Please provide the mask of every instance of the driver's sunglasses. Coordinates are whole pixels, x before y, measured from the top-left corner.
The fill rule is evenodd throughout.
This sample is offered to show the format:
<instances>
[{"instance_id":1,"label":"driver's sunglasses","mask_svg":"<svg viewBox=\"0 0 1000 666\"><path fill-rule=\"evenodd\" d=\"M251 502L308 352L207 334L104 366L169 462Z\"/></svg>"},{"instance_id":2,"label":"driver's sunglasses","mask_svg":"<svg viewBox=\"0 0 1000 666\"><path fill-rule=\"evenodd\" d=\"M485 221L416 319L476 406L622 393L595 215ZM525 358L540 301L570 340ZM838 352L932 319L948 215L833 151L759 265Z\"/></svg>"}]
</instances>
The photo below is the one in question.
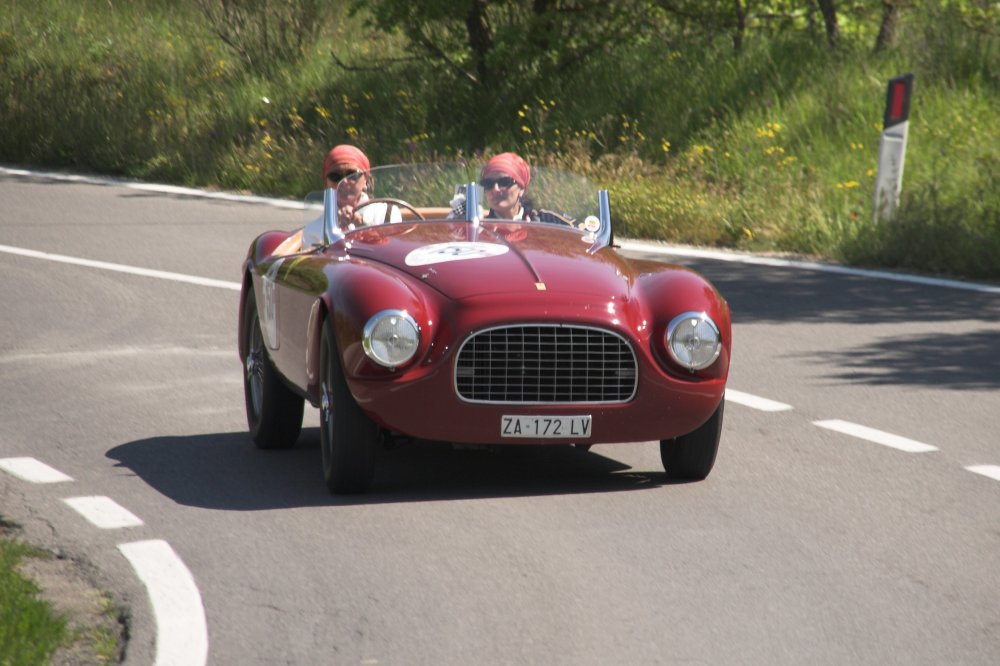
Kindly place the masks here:
<instances>
[{"instance_id":1,"label":"driver's sunglasses","mask_svg":"<svg viewBox=\"0 0 1000 666\"><path fill-rule=\"evenodd\" d=\"M326 176L328 180L338 183L341 181L346 180L353 182L357 181L365 172L358 170L349 170L347 171L331 171Z\"/></svg>"},{"instance_id":2,"label":"driver's sunglasses","mask_svg":"<svg viewBox=\"0 0 1000 666\"><path fill-rule=\"evenodd\" d=\"M514 185L516 182L514 178L507 176L508 177L490 178L484 178L479 181L484 190L491 190L496 184L502 189L506 189Z\"/></svg>"}]
</instances>

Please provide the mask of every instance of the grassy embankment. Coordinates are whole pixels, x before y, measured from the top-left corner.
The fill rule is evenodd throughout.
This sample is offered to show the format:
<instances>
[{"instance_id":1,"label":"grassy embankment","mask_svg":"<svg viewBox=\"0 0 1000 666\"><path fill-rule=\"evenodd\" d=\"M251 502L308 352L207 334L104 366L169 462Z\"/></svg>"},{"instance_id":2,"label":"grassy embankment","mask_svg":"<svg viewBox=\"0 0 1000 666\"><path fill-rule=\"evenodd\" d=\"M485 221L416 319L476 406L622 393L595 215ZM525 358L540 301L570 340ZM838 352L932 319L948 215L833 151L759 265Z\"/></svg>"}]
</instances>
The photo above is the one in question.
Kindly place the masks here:
<instances>
[{"instance_id":1,"label":"grassy embankment","mask_svg":"<svg viewBox=\"0 0 1000 666\"><path fill-rule=\"evenodd\" d=\"M842 50L832 54L821 37L800 31L776 36L753 35L742 54L734 55L729 42L640 39L607 55L592 56L580 70L520 99L473 99L442 71L415 62L360 71L343 71L329 55L360 65L399 51L400 40L375 34L358 19L328 20L316 41L297 62L264 75L252 73L211 31L196 9L156 0L133 3L50 0L15 4L0 21L0 161L125 175L137 178L296 197L318 187L320 158L327 146L346 140L361 144L378 163L448 159L515 148L535 161L585 171L610 188L620 235L756 251L782 251L856 263L988 279L1000 277L1000 36L970 28L944 10L909 9L900 28L897 47L881 55L870 52L871 30L845 31ZM901 211L892 224L873 223L872 200L886 82L904 71L916 75ZM985 15L985 24L997 26L1000 16Z\"/></svg>"},{"instance_id":2,"label":"grassy embankment","mask_svg":"<svg viewBox=\"0 0 1000 666\"><path fill-rule=\"evenodd\" d=\"M67 629L65 620L55 615L50 605L38 598L38 588L20 575L15 567L23 557L38 555L29 547L20 543L0 538L0 664L15 666L30 666L47 664L55 651L67 638Z\"/></svg>"},{"instance_id":3,"label":"grassy embankment","mask_svg":"<svg viewBox=\"0 0 1000 666\"><path fill-rule=\"evenodd\" d=\"M93 586L78 563L70 559L56 557L21 540L18 528L0 516L0 666L43 666L51 663L68 664L110 664L119 662L125 649L125 616L108 595Z\"/></svg>"}]
</instances>

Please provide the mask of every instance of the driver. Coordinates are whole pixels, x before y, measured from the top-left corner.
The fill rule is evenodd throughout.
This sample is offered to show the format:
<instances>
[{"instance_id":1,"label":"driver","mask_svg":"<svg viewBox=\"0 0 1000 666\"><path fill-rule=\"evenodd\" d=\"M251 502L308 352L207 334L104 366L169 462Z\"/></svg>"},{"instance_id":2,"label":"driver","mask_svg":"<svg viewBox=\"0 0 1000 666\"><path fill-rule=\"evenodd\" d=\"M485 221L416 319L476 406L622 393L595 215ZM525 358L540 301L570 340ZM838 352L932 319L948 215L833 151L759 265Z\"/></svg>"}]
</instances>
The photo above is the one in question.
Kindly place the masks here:
<instances>
[{"instance_id":1,"label":"driver","mask_svg":"<svg viewBox=\"0 0 1000 666\"><path fill-rule=\"evenodd\" d=\"M379 201L363 207L359 212L355 209L368 202L374 190L374 182L371 175L370 161L363 151L353 145L341 144L330 150L324 161L324 172L325 188L337 188L338 210L338 221L341 226L347 228L351 225L372 224L379 224L386 220L387 204ZM397 207L393 206L388 221L395 222L401 221L401 215Z\"/></svg>"},{"instance_id":2,"label":"driver","mask_svg":"<svg viewBox=\"0 0 1000 666\"><path fill-rule=\"evenodd\" d=\"M326 188L335 188L337 192L338 220L340 227L347 230L363 225L374 225L386 222L399 222L403 219L399 207L382 202L368 203L374 191L374 182L368 157L358 147L348 144L340 144L331 149L324 159L323 176ZM321 216L291 236L276 249L275 253L289 254L309 249L316 245L321 245L324 239L323 218Z\"/></svg>"}]
</instances>

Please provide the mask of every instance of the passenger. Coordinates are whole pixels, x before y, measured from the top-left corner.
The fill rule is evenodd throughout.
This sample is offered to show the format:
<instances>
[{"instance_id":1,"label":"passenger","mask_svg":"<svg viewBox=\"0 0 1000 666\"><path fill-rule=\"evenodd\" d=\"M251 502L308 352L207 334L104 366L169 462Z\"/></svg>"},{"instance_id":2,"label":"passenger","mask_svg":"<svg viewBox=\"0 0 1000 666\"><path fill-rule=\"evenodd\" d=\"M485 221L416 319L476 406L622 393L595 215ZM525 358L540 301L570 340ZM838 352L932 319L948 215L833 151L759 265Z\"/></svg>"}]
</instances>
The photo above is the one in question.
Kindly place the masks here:
<instances>
[{"instance_id":1,"label":"passenger","mask_svg":"<svg viewBox=\"0 0 1000 666\"><path fill-rule=\"evenodd\" d=\"M521 203L531 179L530 168L523 158L511 151L493 156L482 169L479 182L483 189L489 208L486 218L529 221L527 201Z\"/></svg>"},{"instance_id":2,"label":"passenger","mask_svg":"<svg viewBox=\"0 0 1000 666\"><path fill-rule=\"evenodd\" d=\"M505 152L492 157L482 169L479 182L483 188L489 208L486 218L516 221L559 223L572 225L573 221L551 211L536 209L526 193L531 181L531 170L526 161L514 152Z\"/></svg>"}]
</instances>

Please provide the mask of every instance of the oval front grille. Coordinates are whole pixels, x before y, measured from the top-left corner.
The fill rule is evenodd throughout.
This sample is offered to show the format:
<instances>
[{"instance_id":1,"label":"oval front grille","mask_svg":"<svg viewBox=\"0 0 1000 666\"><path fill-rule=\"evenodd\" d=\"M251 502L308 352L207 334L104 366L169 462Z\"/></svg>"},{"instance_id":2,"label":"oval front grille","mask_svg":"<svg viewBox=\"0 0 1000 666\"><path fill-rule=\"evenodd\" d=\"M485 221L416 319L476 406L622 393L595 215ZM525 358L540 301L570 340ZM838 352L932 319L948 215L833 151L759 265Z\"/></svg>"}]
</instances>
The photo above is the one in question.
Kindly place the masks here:
<instances>
[{"instance_id":1,"label":"oval front grille","mask_svg":"<svg viewBox=\"0 0 1000 666\"><path fill-rule=\"evenodd\" d=\"M574 403L616 403L629 401L635 393L637 381L636 358L628 342L617 333L588 327L552 325L520 325L489 329L475 334L464 343L459 351L456 367L456 387L460 398L474 402L521 404Z\"/></svg>"}]
</instances>

